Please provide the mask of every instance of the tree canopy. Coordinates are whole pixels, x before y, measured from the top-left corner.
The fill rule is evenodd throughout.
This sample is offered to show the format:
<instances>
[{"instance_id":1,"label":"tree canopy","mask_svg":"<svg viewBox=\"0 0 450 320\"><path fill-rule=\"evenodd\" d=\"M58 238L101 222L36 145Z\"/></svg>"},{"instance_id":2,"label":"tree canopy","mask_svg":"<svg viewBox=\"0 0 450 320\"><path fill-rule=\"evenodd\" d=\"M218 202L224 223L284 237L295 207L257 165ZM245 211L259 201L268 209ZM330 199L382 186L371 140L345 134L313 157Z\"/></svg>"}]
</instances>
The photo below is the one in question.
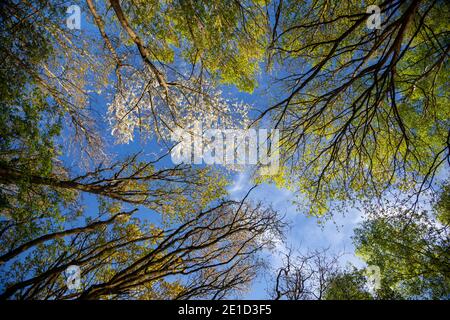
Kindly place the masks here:
<instances>
[{"instance_id":1,"label":"tree canopy","mask_svg":"<svg viewBox=\"0 0 450 320\"><path fill-rule=\"evenodd\" d=\"M448 96L450 2L439 0L386 0L379 3L381 26L369 29L367 3L361 1L213 0L84 1L76 3L80 10L81 29L68 27L68 2L53 0L18 1L6 0L0 4L0 293L1 299L219 299L242 296L262 272L270 273L269 299L449 299L449 228L450 102ZM171 162L172 136L179 128L193 135L199 122L207 129L279 129L279 146L280 164L276 175L261 176L257 166L244 168L253 187L237 200L229 191L237 168ZM282 265L272 269L264 254L282 246L290 247L284 236L289 223L270 201L256 201L252 196L264 182L293 192L298 214L332 219L336 214L358 208L363 218L352 236L356 253L366 266L342 266L342 255L319 249L290 250L282 258ZM67 286L67 267L74 265L81 267L82 287L74 290ZM380 287L374 290L366 283L371 265L380 268Z\"/></svg>"}]
</instances>

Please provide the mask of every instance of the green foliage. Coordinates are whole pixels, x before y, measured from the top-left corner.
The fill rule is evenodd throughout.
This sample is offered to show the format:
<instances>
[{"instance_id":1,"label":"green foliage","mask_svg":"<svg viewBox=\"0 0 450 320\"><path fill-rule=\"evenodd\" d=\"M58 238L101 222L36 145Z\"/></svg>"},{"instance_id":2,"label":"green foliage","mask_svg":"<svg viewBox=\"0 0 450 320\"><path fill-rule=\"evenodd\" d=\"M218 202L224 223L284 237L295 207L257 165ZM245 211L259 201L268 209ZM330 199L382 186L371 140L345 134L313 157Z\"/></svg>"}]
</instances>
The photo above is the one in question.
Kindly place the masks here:
<instances>
[{"instance_id":1,"label":"green foliage","mask_svg":"<svg viewBox=\"0 0 450 320\"><path fill-rule=\"evenodd\" d=\"M97 1L98 13L85 6L81 11L92 14L98 30L69 31L64 24L66 3L58 1L4 2L0 15L0 251L2 257L25 245L31 244L1 266L1 290L23 284L11 297L62 298L66 293L63 272L65 266L75 261L81 263L89 276L84 285L93 297L153 299L206 296L206 292L189 292L196 284L224 291L246 288L260 262L253 255L270 242L258 232L277 230L270 212L241 204L235 211L225 208L227 177L222 171L184 166L168 167L145 157L132 156L115 161L116 155L102 142L109 137L110 127L103 131L105 113L117 115L117 126L133 136L135 127L153 132L170 120L169 131L196 118L213 119L217 125L247 125L247 106L234 114L218 88L229 83L244 91L253 92L263 61L274 74L281 74L288 98L282 100L280 87L275 87L276 105L265 111L281 131L282 165L278 175L266 179L299 194L299 202L305 201L310 214L321 217L331 212L332 205L382 197L387 189L420 195L449 160L450 102L448 98L449 4L443 1L388 1L383 4L391 14L381 30L368 31L362 1L285 1L281 2L216 0L139 0L118 2L139 40L129 34L116 11ZM400 209L386 213L380 208L354 232L357 252L367 264L381 267L381 289L373 293L367 288L364 268L333 273L324 294L322 276L314 277L320 284L320 299L448 299L450 294L449 262L450 186L445 184L431 212ZM189 282L173 277L203 261L214 262ZM120 213L129 207L144 208L159 222ZM228 265L241 246L252 249L233 265ZM298 285L301 274L326 274L321 270L299 270L292 279ZM113 294L107 294L110 281L120 288ZM99 105L95 95L102 94L109 105ZM87 228L68 234L59 234L80 226ZM125 269L128 285L118 280ZM91 226L103 219L111 219L109 224ZM312 290L294 297L313 297ZM174 232L190 221L183 234ZM95 209L83 196L99 203ZM96 284L103 284L103 292L95 292ZM193 254L189 246L201 242ZM68 154L69 146L76 151L74 157ZM231 116L224 122L221 111ZM52 284L39 283L41 276ZM149 104L143 113L140 103ZM126 117L134 111L139 117ZM176 251L184 244L183 254ZM226 264L229 271L216 265Z\"/></svg>"},{"instance_id":2,"label":"green foliage","mask_svg":"<svg viewBox=\"0 0 450 320\"><path fill-rule=\"evenodd\" d=\"M212 78L226 84L235 84L239 89L250 92L254 89L256 82L255 78L266 46L266 19L263 7L253 0L243 1L190 1L176 0L164 1L155 0L151 1L138 1L123 6L139 34L143 35L147 47L154 56L155 60L167 63L173 63L176 56L182 57L188 63L194 65L199 63L211 74Z\"/></svg>"},{"instance_id":3,"label":"green foliage","mask_svg":"<svg viewBox=\"0 0 450 320\"><path fill-rule=\"evenodd\" d=\"M329 283L326 291L324 297L325 300L371 300L373 299L372 295L368 292L367 287L367 279L363 272L359 270L353 270L351 271L343 272L336 275L331 279Z\"/></svg>"},{"instance_id":4,"label":"green foliage","mask_svg":"<svg viewBox=\"0 0 450 320\"><path fill-rule=\"evenodd\" d=\"M448 298L450 291L449 263L450 259L449 250L450 241L448 229L448 225L442 226L433 216L426 212L415 213L399 212L365 221L355 231L354 240L357 254L369 265L374 265L380 267L382 280L382 290L393 290L405 298L417 298L444 299Z\"/></svg>"},{"instance_id":5,"label":"green foliage","mask_svg":"<svg viewBox=\"0 0 450 320\"><path fill-rule=\"evenodd\" d=\"M438 199L434 205L434 208L436 213L436 217L440 223L441 223L446 226L450 226L450 183L446 182L442 187L442 189L438 197Z\"/></svg>"},{"instance_id":6,"label":"green foliage","mask_svg":"<svg viewBox=\"0 0 450 320\"><path fill-rule=\"evenodd\" d=\"M283 65L288 74L285 84L287 96L269 109L282 134L283 159L289 179L274 179L281 185L293 185L301 197L305 197L311 214L322 216L336 202L382 196L391 187L400 189L404 192L421 192L430 184L439 168L448 164L448 129L450 125L450 105L447 92L448 84L448 53L449 33L446 21L449 16L448 2L411 1L385 2L386 12L382 14L383 27L379 30L368 30L366 26L365 4L360 1L301 1L283 2L280 20L274 32L272 56Z\"/></svg>"}]
</instances>

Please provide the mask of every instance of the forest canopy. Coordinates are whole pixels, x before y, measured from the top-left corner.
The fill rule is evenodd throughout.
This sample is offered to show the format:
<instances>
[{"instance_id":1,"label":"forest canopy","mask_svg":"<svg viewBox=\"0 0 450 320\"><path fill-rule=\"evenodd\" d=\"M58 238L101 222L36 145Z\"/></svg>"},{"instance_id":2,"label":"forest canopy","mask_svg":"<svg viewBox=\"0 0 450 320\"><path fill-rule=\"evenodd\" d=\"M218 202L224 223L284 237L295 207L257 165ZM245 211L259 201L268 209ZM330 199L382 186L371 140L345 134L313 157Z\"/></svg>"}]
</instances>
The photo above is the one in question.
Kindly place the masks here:
<instances>
[{"instance_id":1,"label":"forest canopy","mask_svg":"<svg viewBox=\"0 0 450 320\"><path fill-rule=\"evenodd\" d=\"M448 299L450 294L449 224L450 220L450 103L448 95L450 32L450 2L441 0L387 0L378 2L323 0L310 1L268 0L190 0L28 1L3 0L0 7L0 298L4 299L219 299L244 297L263 274L268 280L267 299ZM178 146L172 137L180 130L193 137L232 129L240 143L252 143L249 130L265 130L269 153L280 158L274 173L260 170L266 163L209 165L204 163L174 163L171 155ZM297 247L287 235L292 225L286 215L314 217L320 225L356 210L361 218L352 235L352 255L362 263L344 266L343 253L328 249ZM274 199L254 196L266 185L291 193L289 212L285 212ZM82 281L76 289L67 284L69 266L78 266ZM237 197L231 190L241 174L251 186ZM373 12L365 10L373 3L379 10L379 26L372 27ZM375 288L367 283L374 268L379 272ZM218 137L200 149L205 154ZM274 266L272 257L279 257L280 263Z\"/></svg>"}]
</instances>

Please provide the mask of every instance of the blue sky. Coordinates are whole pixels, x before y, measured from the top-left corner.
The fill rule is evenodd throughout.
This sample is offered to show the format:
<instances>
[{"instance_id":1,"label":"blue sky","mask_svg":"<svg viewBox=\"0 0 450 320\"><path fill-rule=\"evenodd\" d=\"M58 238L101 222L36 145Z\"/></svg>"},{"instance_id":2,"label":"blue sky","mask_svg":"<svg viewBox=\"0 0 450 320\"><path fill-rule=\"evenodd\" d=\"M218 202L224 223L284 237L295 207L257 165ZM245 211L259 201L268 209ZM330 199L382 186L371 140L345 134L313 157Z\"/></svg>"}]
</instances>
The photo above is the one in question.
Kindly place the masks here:
<instances>
[{"instance_id":1,"label":"blue sky","mask_svg":"<svg viewBox=\"0 0 450 320\"><path fill-rule=\"evenodd\" d=\"M362 221L364 213L348 206L347 212L336 212L330 220L322 220L308 215L293 202L299 198L295 191L279 188L272 184L262 184L252 191L250 199L256 201L261 201L273 207L289 223L284 242L278 242L274 250L263 252L273 272L264 273L260 272L250 288L242 297L248 299L266 299L270 297L268 292L273 284L271 280L275 277L275 269L281 266L283 255L289 248L305 253L309 250L328 248L330 253L341 254L340 262L343 267L349 264L359 267L365 265L354 253L354 248L351 237L355 228ZM107 106L114 89L112 85L99 94L93 94L90 98L90 107L95 112L100 130L106 143L105 151L111 162L118 160L138 152L142 152L142 157L147 160L152 160L167 152L155 141L141 141L139 133L135 132L134 140L128 144L115 144L107 118ZM261 63L261 70L257 78L259 85L252 94L238 91L234 86L220 86L224 97L250 104L254 109L249 116L256 117L259 111L265 110L274 103L283 99L285 92L278 86L273 84L274 76L282 77L284 74L275 74L265 71L265 66ZM249 172L240 172L230 173L231 184L228 189L230 197L237 200L242 199L253 185ZM70 172L74 175L82 173L86 169L80 166L80 150L76 149L77 145L65 140L62 145L69 145L62 152L61 160L70 168ZM91 22L86 21L86 13L82 13L82 29L79 33L80 38L86 35L102 41L97 29ZM98 203L96 197L88 194L82 194L87 216L96 216L98 212ZM155 222L161 221L161 217L156 213L148 209L141 207L137 217ZM448 166L444 166L436 180L442 180L449 176ZM160 165L171 166L170 156L164 159ZM136 55L136 63L142 63L140 57ZM259 126L263 128L267 125L267 120ZM63 137L69 136L68 132L63 132ZM96 70L91 70L94 75Z\"/></svg>"},{"instance_id":2,"label":"blue sky","mask_svg":"<svg viewBox=\"0 0 450 320\"><path fill-rule=\"evenodd\" d=\"M275 269L281 265L283 254L288 247L303 252L308 250L329 248L330 252L344 254L341 259L342 266L351 263L357 266L363 265L362 261L353 255L354 250L351 240L354 228L361 219L361 215L358 211L351 209L344 215L336 213L332 219L319 224L317 218L306 215L292 201L298 196L286 189L282 189L270 184L262 184L252 191L250 198L255 201L262 201L269 204L283 216L290 225L284 243L279 243L273 251L263 253L272 269ZM91 107L98 115L106 143L107 154L112 155L111 161L123 158L137 152L141 152L145 159L154 159L166 151L155 141L142 141L137 131L133 140L128 144L115 144L106 117L108 99L105 92L99 95L94 95L90 102ZM266 84L270 78L262 72L259 78L260 86L252 94L240 92L233 86L222 86L223 95L231 99L236 99L252 105L255 109L264 110L276 97L274 96L277 90L271 90ZM228 190L231 198L238 200L243 198L253 184L247 172L230 173L231 183ZM248 299L261 299L268 298L267 290L269 290L271 273L260 273L250 289L242 297ZM98 204L95 197L83 194L84 203L88 214L95 216L97 212ZM63 160L72 168L73 172L79 172L78 159L73 157L77 154L77 149L72 152L63 153ZM155 222L160 220L156 213L146 208L140 208L139 217ZM161 165L169 166L173 165L169 156L162 161Z\"/></svg>"},{"instance_id":3,"label":"blue sky","mask_svg":"<svg viewBox=\"0 0 450 320\"><path fill-rule=\"evenodd\" d=\"M268 251L264 254L271 268L275 269L282 264L282 256L288 247L303 252L308 250L329 248L330 253L345 253L340 260L343 267L348 263L358 266L363 265L362 261L353 255L354 250L351 240L354 228L361 219L360 213L355 210L349 210L345 215L337 214L332 219L319 224L317 218L306 215L292 201L298 196L289 190L278 188L274 185L262 184L252 191L250 198L255 201L262 201L269 204L283 216L290 225L284 243L279 243L273 251ZM101 95L96 94L91 97L90 103L91 107L98 115L100 126L104 132L104 137L106 142L107 154L112 155L117 160L137 152L142 152L142 156L147 159L154 159L166 151L155 141L142 141L137 130L133 140L127 144L115 144L106 115L108 99L106 90ZM233 86L221 86L223 96L232 100L237 100L249 104L255 109L249 116L254 117L259 114L257 110L264 110L283 95L282 90L270 86L271 76L264 72L263 64L258 79L259 85L253 93L240 92ZM230 173L231 184L228 190L231 198L238 200L243 198L253 184L247 172ZM259 273L250 290L242 296L247 299L261 299L268 298L268 291L270 284L270 277L276 273ZM98 206L95 196L83 195L88 214L96 215ZM73 152L63 154L63 160L77 172L82 168L78 168L77 150ZM140 208L139 217L155 222L160 220L156 213L146 208ZM162 161L161 165L166 166L173 165L169 156Z\"/></svg>"},{"instance_id":4,"label":"blue sky","mask_svg":"<svg viewBox=\"0 0 450 320\"><path fill-rule=\"evenodd\" d=\"M307 250L322 249L328 248L330 253L343 254L340 260L341 265L344 267L350 263L356 266L363 266L364 264L359 258L354 255L354 248L351 239L354 229L361 220L361 213L355 209L351 209L345 214L335 214L332 220L328 220L320 224L317 218L309 216L302 212L293 202L296 195L289 190L277 188L275 185L263 184L254 189L250 195L250 199L271 204L290 224L289 228L286 234L285 243L279 243L273 251L265 253L272 269L275 269L281 266L283 254L289 248L305 253ZM270 289L270 279L273 274L269 273L265 274L260 273L249 292L243 297L247 299L263 299L268 297L267 290ZM230 197L237 199L241 199L252 186L251 182L246 172L235 174L234 181L229 187Z\"/></svg>"},{"instance_id":5,"label":"blue sky","mask_svg":"<svg viewBox=\"0 0 450 320\"><path fill-rule=\"evenodd\" d=\"M252 192L251 197L255 201L260 200L273 206L290 224L285 243L279 243L273 252L265 252L272 268L276 269L282 263L282 255L288 247L304 252L308 250L329 248L330 252L343 254L340 265L344 266L350 263L356 266L362 266L363 262L354 255L354 249L351 238L353 234L353 230L362 219L362 213L350 207L344 214L336 213L331 220L324 221L320 225L317 218L307 215L292 202L298 196L291 191L278 188L273 185L264 184L259 186ZM106 119L107 101L106 91L101 94L94 96L91 100L91 107L98 115L108 147L108 154L112 152L118 159L141 150L149 159L161 154L162 149L155 141L141 142L137 131L132 143L127 144L115 145ZM270 75L264 71L264 65L261 65L261 71L258 77L259 87L252 93L239 92L234 86L222 86L223 95L228 98L235 99L251 105L257 110L264 110L276 101L280 101L284 95L283 91L278 87L271 86L274 75ZM231 178L232 182L229 188L230 198L241 199L253 185L246 172L232 174ZM267 290L268 286L267 275L260 274L248 292L242 297L250 299L268 298ZM85 196L85 203L91 213L95 214L97 207L94 197ZM66 153L62 156L66 162L76 168L78 159L73 157L77 152L72 154ZM147 209L141 209L140 216L151 220L158 219L155 214ZM82 24L83 32L98 32L89 23L83 20ZM164 160L164 165L170 165L170 156ZM251 112L251 116L256 116L258 112ZM444 176L449 176L447 172Z\"/></svg>"}]
</instances>

